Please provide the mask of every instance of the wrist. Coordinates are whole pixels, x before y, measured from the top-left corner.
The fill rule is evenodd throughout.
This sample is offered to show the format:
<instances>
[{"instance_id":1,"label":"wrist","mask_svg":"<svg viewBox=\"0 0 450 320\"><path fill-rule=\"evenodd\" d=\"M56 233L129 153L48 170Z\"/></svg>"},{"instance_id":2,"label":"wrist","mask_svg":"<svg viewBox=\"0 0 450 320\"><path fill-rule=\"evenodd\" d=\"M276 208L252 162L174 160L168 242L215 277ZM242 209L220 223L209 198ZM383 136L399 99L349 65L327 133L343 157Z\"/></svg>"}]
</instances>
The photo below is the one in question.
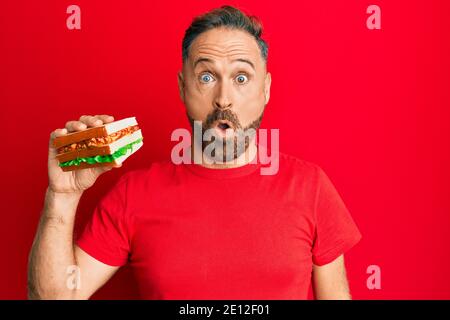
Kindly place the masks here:
<instances>
[{"instance_id":1,"label":"wrist","mask_svg":"<svg viewBox=\"0 0 450 320\"><path fill-rule=\"evenodd\" d=\"M79 191L63 192L55 191L49 186L48 185L46 192L46 198L56 199L67 200L79 199L82 195L84 191Z\"/></svg>"},{"instance_id":2,"label":"wrist","mask_svg":"<svg viewBox=\"0 0 450 320\"><path fill-rule=\"evenodd\" d=\"M57 192L53 191L49 186L46 191L45 198L45 212L52 215L56 213L58 214L60 213L66 215L74 215L79 202L82 195L84 191L70 192Z\"/></svg>"}]
</instances>

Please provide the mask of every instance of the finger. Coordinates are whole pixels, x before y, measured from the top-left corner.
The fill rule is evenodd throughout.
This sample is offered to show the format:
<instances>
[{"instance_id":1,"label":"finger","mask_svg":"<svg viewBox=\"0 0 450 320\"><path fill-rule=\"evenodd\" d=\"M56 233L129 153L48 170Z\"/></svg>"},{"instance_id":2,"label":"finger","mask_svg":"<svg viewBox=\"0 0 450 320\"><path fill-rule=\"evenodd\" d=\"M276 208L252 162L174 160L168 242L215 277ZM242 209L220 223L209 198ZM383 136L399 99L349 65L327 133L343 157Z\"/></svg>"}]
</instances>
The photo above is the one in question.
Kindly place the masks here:
<instances>
[{"instance_id":1,"label":"finger","mask_svg":"<svg viewBox=\"0 0 450 320\"><path fill-rule=\"evenodd\" d=\"M88 126L84 123L80 121L68 121L65 126L69 133L70 132L85 130L87 127Z\"/></svg>"},{"instance_id":2,"label":"finger","mask_svg":"<svg viewBox=\"0 0 450 320\"><path fill-rule=\"evenodd\" d=\"M65 135L69 132L68 131L66 128L61 128L63 129L57 129L51 132L50 136L50 140L49 143L50 147L52 147L52 143L55 138L58 137Z\"/></svg>"},{"instance_id":3,"label":"finger","mask_svg":"<svg viewBox=\"0 0 450 320\"><path fill-rule=\"evenodd\" d=\"M68 133L67 129L65 128L61 128L63 129L57 129L51 132L49 142L49 160L53 162L54 162L56 157L57 153L56 147L55 149L53 145L53 140L57 137L62 136ZM55 162L56 164L57 162L57 161Z\"/></svg>"},{"instance_id":4,"label":"finger","mask_svg":"<svg viewBox=\"0 0 450 320\"><path fill-rule=\"evenodd\" d=\"M66 128L61 128L57 129L51 132L51 136L50 134L51 139L65 135L69 132L68 131Z\"/></svg>"},{"instance_id":5,"label":"finger","mask_svg":"<svg viewBox=\"0 0 450 320\"><path fill-rule=\"evenodd\" d=\"M99 126L103 125L103 121L93 116L89 116L85 115L86 116L81 116L79 121L85 123L87 126L92 127Z\"/></svg>"},{"instance_id":6,"label":"finger","mask_svg":"<svg viewBox=\"0 0 450 320\"><path fill-rule=\"evenodd\" d=\"M95 115L97 116L93 116L96 118L102 120L103 123L107 123L112 122L114 121L114 117L109 115Z\"/></svg>"}]
</instances>

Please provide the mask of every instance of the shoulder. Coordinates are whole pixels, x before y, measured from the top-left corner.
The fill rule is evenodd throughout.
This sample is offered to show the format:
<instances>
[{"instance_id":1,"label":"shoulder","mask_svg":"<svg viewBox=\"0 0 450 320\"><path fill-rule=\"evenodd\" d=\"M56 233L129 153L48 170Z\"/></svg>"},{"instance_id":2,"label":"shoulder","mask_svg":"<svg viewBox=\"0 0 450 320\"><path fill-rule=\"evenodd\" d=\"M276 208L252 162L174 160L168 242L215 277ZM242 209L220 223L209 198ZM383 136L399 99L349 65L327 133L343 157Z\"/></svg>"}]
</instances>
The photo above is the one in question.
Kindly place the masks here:
<instances>
[{"instance_id":1,"label":"shoulder","mask_svg":"<svg viewBox=\"0 0 450 320\"><path fill-rule=\"evenodd\" d=\"M328 175L320 165L314 162L310 161L291 155L280 152L280 173L282 173L282 176L286 177L293 183L299 184L303 187L308 186L311 190L316 190L322 187L327 187L332 184L330 179Z\"/></svg>"},{"instance_id":2,"label":"shoulder","mask_svg":"<svg viewBox=\"0 0 450 320\"><path fill-rule=\"evenodd\" d=\"M322 174L323 170L319 165L313 162L288 154L280 152L279 155L280 166L280 170L282 169L286 173L296 175L306 176L311 177L316 177Z\"/></svg>"}]
</instances>

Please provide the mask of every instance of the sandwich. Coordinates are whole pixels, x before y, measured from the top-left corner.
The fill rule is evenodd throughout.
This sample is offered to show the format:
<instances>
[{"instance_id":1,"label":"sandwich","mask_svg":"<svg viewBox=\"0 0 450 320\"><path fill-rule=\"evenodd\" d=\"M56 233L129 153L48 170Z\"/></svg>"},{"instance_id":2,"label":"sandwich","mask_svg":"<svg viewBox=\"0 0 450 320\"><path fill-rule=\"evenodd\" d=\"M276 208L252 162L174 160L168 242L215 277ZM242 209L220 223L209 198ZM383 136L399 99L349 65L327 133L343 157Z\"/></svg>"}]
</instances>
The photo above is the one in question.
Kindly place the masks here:
<instances>
[{"instance_id":1,"label":"sandwich","mask_svg":"<svg viewBox=\"0 0 450 320\"><path fill-rule=\"evenodd\" d=\"M110 166L115 167L119 166L131 155L141 148L143 144L143 137L135 117L131 117L101 125L103 126L89 128L85 130L71 133L63 136L57 137L53 140L53 147L57 149L57 158L63 171L70 171L80 169L103 166Z\"/></svg>"}]
</instances>

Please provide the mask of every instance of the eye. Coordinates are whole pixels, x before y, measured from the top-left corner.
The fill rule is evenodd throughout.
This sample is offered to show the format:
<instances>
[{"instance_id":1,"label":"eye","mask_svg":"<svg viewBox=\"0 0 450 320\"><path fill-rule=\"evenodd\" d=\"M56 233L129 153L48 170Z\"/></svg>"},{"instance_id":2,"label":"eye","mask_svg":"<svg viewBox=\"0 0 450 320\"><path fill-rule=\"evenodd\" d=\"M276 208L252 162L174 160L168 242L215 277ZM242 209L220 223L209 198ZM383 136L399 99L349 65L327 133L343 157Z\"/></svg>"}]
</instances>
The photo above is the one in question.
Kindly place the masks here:
<instances>
[{"instance_id":1,"label":"eye","mask_svg":"<svg viewBox=\"0 0 450 320\"><path fill-rule=\"evenodd\" d=\"M237 83L242 84L246 83L248 81L248 77L246 75L242 74L239 75L235 78L237 82Z\"/></svg>"},{"instance_id":2,"label":"eye","mask_svg":"<svg viewBox=\"0 0 450 320\"><path fill-rule=\"evenodd\" d=\"M200 75L200 81L204 83L209 83L213 81L213 79L212 75L208 73L203 73L205 74Z\"/></svg>"}]
</instances>

